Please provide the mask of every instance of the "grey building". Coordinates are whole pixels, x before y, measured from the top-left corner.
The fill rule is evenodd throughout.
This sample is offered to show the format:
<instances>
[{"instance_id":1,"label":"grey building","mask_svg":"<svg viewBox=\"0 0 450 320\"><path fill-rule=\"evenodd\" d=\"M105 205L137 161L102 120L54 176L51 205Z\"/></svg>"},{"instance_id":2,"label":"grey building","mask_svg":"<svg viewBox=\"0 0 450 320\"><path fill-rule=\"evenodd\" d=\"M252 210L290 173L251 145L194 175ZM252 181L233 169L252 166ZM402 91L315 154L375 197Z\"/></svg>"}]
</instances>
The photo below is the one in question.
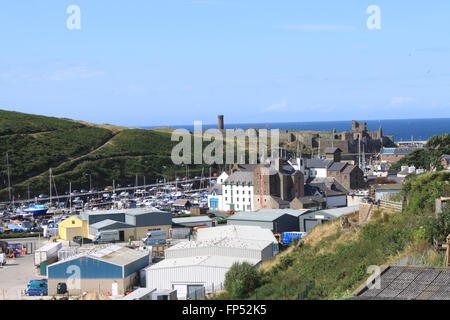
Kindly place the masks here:
<instances>
[{"instance_id":1,"label":"grey building","mask_svg":"<svg viewBox=\"0 0 450 320\"><path fill-rule=\"evenodd\" d=\"M246 212L240 212L235 214L227 219L227 224L232 225L244 225L257 226L271 230L275 233L279 233L293 231L299 231L298 219L294 216L290 214L286 213L281 209L273 213L268 211Z\"/></svg>"},{"instance_id":2,"label":"grey building","mask_svg":"<svg viewBox=\"0 0 450 320\"><path fill-rule=\"evenodd\" d=\"M316 226L324 223L331 220L337 219L343 216L354 213L359 211L359 206L350 206L346 207L321 210L313 211L307 211L300 215L298 219L299 227L299 231L304 232L308 232L312 230Z\"/></svg>"}]
</instances>

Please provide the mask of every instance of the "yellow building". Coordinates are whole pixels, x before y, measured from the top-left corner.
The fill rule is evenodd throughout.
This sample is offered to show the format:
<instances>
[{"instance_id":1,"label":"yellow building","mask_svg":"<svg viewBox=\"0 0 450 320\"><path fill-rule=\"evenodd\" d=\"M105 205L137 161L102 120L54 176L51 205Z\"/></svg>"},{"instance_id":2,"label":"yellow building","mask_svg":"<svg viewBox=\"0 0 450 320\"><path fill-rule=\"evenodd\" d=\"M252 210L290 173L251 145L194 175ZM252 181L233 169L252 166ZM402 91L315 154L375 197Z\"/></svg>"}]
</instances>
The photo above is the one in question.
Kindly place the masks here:
<instances>
[{"instance_id":1,"label":"yellow building","mask_svg":"<svg viewBox=\"0 0 450 320\"><path fill-rule=\"evenodd\" d=\"M82 236L82 221L80 217L76 216L73 216L61 222L58 227L59 233L60 238L64 240L72 240L76 236Z\"/></svg>"}]
</instances>

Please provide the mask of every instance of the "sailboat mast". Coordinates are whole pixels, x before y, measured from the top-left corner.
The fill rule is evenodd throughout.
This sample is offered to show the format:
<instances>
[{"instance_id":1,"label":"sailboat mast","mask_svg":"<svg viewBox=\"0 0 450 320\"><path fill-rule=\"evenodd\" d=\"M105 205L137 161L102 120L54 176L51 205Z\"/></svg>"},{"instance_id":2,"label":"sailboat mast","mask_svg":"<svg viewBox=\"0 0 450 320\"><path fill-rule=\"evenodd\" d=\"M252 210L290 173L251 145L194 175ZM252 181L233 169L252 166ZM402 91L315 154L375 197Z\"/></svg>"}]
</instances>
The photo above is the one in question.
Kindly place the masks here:
<instances>
[{"instance_id":1,"label":"sailboat mast","mask_svg":"<svg viewBox=\"0 0 450 320\"><path fill-rule=\"evenodd\" d=\"M50 207L52 204L52 171L50 167L49 172L49 189L50 203Z\"/></svg>"},{"instance_id":2,"label":"sailboat mast","mask_svg":"<svg viewBox=\"0 0 450 320\"><path fill-rule=\"evenodd\" d=\"M12 199L11 198L11 189L10 176L9 161L8 157L8 153L6 151L6 164L7 168L8 184L9 199L10 203Z\"/></svg>"},{"instance_id":3,"label":"sailboat mast","mask_svg":"<svg viewBox=\"0 0 450 320\"><path fill-rule=\"evenodd\" d=\"M71 214L72 210L72 206L71 195L72 192L71 191L71 182L69 182L69 209Z\"/></svg>"}]
</instances>

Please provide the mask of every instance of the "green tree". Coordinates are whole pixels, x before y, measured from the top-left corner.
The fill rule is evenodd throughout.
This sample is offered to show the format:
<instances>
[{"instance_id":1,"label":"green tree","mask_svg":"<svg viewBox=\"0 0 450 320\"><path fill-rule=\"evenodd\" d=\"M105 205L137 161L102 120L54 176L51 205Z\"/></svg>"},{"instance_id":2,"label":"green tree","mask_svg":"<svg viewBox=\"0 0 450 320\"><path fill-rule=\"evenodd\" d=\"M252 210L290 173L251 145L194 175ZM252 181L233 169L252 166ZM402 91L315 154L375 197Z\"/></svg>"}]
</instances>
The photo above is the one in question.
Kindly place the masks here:
<instances>
[{"instance_id":1,"label":"green tree","mask_svg":"<svg viewBox=\"0 0 450 320\"><path fill-rule=\"evenodd\" d=\"M225 277L224 286L229 295L233 299L242 299L247 298L252 291L260 285L261 281L261 275L259 271L253 266L247 262L239 263L238 262L233 264L229 271L226 273Z\"/></svg>"}]
</instances>

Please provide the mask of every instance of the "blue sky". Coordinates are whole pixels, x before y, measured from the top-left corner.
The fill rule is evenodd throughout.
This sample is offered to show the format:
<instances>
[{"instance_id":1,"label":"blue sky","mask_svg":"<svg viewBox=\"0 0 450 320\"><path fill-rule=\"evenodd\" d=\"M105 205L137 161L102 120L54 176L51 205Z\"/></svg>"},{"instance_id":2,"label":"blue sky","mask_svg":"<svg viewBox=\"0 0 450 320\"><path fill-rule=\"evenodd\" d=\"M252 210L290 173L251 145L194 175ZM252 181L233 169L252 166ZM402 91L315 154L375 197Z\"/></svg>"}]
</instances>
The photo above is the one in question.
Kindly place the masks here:
<instances>
[{"instance_id":1,"label":"blue sky","mask_svg":"<svg viewBox=\"0 0 450 320\"><path fill-rule=\"evenodd\" d=\"M356 1L172 0L157 1L145 0L124 1L86 0L17 0L0 4L0 29L2 49L0 53L0 109L132 126L192 124L195 119L214 124L218 114L225 114L225 121L236 123L450 117L450 1ZM66 26L67 6L77 4L81 11L81 30L69 30ZM381 8L381 30L369 30L365 24L369 16L365 11L370 4Z\"/></svg>"}]
</instances>

